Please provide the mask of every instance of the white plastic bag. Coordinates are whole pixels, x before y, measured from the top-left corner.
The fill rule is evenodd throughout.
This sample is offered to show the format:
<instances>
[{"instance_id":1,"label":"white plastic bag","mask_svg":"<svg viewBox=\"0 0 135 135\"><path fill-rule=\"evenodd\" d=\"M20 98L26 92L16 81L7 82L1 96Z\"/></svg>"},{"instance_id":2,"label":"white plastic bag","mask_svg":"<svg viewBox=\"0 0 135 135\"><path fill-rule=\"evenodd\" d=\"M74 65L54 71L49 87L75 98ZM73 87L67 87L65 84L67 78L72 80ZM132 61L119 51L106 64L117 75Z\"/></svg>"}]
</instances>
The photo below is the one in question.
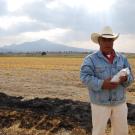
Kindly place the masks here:
<instances>
[{"instance_id":1,"label":"white plastic bag","mask_svg":"<svg viewBox=\"0 0 135 135\"><path fill-rule=\"evenodd\" d=\"M126 76L130 74L130 72L129 68L125 68L121 70L115 75L113 77L111 80L111 82L119 82L120 80L121 75L122 76Z\"/></svg>"}]
</instances>

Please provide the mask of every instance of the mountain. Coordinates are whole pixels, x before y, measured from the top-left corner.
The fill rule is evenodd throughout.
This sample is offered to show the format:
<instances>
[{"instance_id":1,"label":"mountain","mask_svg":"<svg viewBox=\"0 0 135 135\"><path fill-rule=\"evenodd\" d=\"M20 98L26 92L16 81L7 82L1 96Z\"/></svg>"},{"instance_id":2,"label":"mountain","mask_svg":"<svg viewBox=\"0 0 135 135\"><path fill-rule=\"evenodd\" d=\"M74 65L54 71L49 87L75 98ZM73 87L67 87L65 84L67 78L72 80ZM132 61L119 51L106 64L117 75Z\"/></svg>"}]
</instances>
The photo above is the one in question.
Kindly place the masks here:
<instances>
[{"instance_id":1,"label":"mountain","mask_svg":"<svg viewBox=\"0 0 135 135\"><path fill-rule=\"evenodd\" d=\"M0 48L0 52L33 52L46 51L53 52L66 51L81 52L88 51L88 49L77 48L73 47L66 46L64 45L51 42L44 39L40 39L40 40L29 42L25 42L21 44L16 45L15 43L15 45L5 46Z\"/></svg>"}]
</instances>

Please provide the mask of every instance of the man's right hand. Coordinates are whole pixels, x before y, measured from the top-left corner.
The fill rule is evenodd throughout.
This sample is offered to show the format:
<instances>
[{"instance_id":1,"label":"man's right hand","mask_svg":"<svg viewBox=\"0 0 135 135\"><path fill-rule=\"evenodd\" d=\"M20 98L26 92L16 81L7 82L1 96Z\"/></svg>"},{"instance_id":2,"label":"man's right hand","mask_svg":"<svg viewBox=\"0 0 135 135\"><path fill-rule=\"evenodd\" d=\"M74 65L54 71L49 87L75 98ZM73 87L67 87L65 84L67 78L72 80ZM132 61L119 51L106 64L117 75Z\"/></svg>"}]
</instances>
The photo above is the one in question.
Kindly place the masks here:
<instances>
[{"instance_id":1,"label":"man's right hand","mask_svg":"<svg viewBox=\"0 0 135 135\"><path fill-rule=\"evenodd\" d=\"M109 79L104 80L102 87L102 89L106 89L111 90L117 88L119 84L119 82L111 82L111 78L107 78Z\"/></svg>"}]
</instances>

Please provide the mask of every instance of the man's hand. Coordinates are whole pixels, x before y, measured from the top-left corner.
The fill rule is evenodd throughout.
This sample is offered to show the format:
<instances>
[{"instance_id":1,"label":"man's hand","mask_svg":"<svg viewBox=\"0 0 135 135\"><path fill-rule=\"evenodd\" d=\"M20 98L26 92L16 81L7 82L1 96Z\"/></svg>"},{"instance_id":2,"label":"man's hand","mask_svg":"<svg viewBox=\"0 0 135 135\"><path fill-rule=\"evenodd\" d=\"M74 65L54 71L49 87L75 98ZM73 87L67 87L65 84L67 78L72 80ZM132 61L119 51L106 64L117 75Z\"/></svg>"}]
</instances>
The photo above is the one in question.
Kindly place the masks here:
<instances>
[{"instance_id":1,"label":"man's hand","mask_svg":"<svg viewBox=\"0 0 135 135\"><path fill-rule=\"evenodd\" d=\"M127 76L121 76L120 79L119 83L121 84L125 82L126 80L127 82Z\"/></svg>"},{"instance_id":2,"label":"man's hand","mask_svg":"<svg viewBox=\"0 0 135 135\"><path fill-rule=\"evenodd\" d=\"M111 78L107 78L109 79L104 80L102 87L102 89L107 89L111 90L117 88L120 83L118 82L113 82L109 81L111 80Z\"/></svg>"}]
</instances>

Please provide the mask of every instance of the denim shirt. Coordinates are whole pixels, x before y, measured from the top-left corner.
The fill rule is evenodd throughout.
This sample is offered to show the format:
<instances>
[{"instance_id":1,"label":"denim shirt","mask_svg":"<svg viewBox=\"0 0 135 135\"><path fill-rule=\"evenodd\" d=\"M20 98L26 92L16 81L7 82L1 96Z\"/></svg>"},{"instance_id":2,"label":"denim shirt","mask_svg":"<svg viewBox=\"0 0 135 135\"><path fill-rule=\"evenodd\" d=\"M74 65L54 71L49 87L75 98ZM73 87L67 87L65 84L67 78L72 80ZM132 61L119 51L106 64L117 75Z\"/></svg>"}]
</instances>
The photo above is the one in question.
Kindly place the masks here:
<instances>
[{"instance_id":1,"label":"denim shirt","mask_svg":"<svg viewBox=\"0 0 135 135\"><path fill-rule=\"evenodd\" d=\"M85 57L84 60L83 64L81 65L80 76L81 81L88 87L90 99L91 103L102 105L116 105L120 103L122 103L126 101L126 87L128 87L133 81L134 80L133 75L131 71L131 68L127 60L127 58L119 53L115 52L115 54L116 54L112 64L110 64L106 57L103 55L101 51L98 51ZM102 89L102 86L105 79L111 78L116 74L122 69L128 67L130 71L130 73L127 78L127 81L122 84L119 85L116 89L108 90Z\"/></svg>"}]
</instances>

